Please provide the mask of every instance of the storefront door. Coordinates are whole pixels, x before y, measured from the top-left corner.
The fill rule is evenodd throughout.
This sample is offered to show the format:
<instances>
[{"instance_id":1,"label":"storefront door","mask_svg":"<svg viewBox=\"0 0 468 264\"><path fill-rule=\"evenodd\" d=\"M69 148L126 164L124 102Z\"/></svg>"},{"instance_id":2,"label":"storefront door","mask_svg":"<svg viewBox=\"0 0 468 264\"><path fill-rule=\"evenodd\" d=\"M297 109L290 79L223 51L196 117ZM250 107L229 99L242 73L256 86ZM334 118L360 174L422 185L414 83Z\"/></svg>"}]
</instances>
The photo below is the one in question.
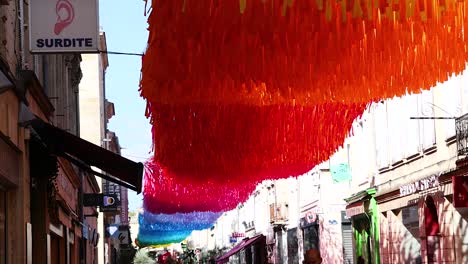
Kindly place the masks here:
<instances>
[{"instance_id":1,"label":"storefront door","mask_svg":"<svg viewBox=\"0 0 468 264\"><path fill-rule=\"evenodd\" d=\"M439 263L440 247L440 226L438 220L437 210L433 199L430 195L426 198L424 211L425 223L426 238L427 248L427 263Z\"/></svg>"},{"instance_id":2,"label":"storefront door","mask_svg":"<svg viewBox=\"0 0 468 264\"><path fill-rule=\"evenodd\" d=\"M304 252L308 252L306 251L310 249L315 249L320 250L319 237L319 227L318 223L314 224L308 226L303 228L304 248Z\"/></svg>"},{"instance_id":3,"label":"storefront door","mask_svg":"<svg viewBox=\"0 0 468 264\"><path fill-rule=\"evenodd\" d=\"M353 245L353 236L352 225L351 221L346 215L345 211L341 211L341 219L342 227L341 225L342 232L343 254L343 263L346 264L353 264L354 262Z\"/></svg>"},{"instance_id":4,"label":"storefront door","mask_svg":"<svg viewBox=\"0 0 468 264\"><path fill-rule=\"evenodd\" d=\"M370 237L370 220L363 214L355 217L353 221L354 228L355 232L356 254L356 263L360 264L363 263L370 264L372 259Z\"/></svg>"}]
</instances>

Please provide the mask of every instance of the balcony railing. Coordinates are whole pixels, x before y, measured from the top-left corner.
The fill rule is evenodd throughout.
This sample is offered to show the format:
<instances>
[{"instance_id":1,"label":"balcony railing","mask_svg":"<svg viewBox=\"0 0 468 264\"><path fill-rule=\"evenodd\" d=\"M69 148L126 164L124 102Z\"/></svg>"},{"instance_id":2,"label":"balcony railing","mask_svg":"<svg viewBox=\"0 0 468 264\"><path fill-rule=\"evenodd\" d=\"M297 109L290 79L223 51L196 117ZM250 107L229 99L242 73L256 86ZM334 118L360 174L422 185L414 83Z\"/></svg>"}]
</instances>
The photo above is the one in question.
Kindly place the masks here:
<instances>
[{"instance_id":1,"label":"balcony railing","mask_svg":"<svg viewBox=\"0 0 468 264\"><path fill-rule=\"evenodd\" d=\"M456 138L457 146L458 156L463 156L468 155L468 114L466 114L462 116L455 119L456 134Z\"/></svg>"}]
</instances>

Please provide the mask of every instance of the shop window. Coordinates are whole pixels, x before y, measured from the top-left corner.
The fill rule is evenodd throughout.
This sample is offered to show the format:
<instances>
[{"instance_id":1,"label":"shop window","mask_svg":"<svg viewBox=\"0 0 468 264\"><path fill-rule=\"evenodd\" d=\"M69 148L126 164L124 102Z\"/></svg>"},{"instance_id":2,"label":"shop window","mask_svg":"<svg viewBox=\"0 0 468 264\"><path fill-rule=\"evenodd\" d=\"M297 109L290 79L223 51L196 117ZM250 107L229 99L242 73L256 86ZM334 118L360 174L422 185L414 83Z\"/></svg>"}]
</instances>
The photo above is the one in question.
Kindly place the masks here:
<instances>
[{"instance_id":1,"label":"shop window","mask_svg":"<svg viewBox=\"0 0 468 264\"><path fill-rule=\"evenodd\" d=\"M6 235L6 215L7 217L6 210L6 192L1 189L0 190L0 264L5 264L6 262L6 251L7 253L6 246L7 248L6 240L7 242Z\"/></svg>"},{"instance_id":2,"label":"shop window","mask_svg":"<svg viewBox=\"0 0 468 264\"><path fill-rule=\"evenodd\" d=\"M421 248L421 242L419 228L419 215L418 211L419 209L418 205L412 205L414 206L406 207L401 209L401 214L402 218L401 220L403 224L407 230L401 240L401 247L407 249L404 256L406 263L422 263Z\"/></svg>"},{"instance_id":3,"label":"shop window","mask_svg":"<svg viewBox=\"0 0 468 264\"><path fill-rule=\"evenodd\" d=\"M414 238L420 241L419 222L418 207L417 205L413 205L415 206L406 207L401 210L402 214L402 223L411 234Z\"/></svg>"}]
</instances>

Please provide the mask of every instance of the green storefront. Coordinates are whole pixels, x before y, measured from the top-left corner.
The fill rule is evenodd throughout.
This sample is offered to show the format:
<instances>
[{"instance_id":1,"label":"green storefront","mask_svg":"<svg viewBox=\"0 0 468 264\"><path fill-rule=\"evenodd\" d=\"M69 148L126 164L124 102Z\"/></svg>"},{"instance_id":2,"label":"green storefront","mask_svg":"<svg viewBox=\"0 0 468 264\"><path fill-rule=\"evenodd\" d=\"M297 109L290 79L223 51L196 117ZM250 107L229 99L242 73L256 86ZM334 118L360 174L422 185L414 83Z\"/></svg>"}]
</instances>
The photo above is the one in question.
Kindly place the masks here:
<instances>
[{"instance_id":1,"label":"green storefront","mask_svg":"<svg viewBox=\"0 0 468 264\"><path fill-rule=\"evenodd\" d=\"M354 263L361 264L361 263L370 264L380 264L380 257L379 250L380 242L379 238L380 234L379 229L378 208L375 196L376 190L375 188L371 188L353 195L345 200L347 202L346 213L347 217L351 219L352 223L354 238L353 236L354 259Z\"/></svg>"}]
</instances>

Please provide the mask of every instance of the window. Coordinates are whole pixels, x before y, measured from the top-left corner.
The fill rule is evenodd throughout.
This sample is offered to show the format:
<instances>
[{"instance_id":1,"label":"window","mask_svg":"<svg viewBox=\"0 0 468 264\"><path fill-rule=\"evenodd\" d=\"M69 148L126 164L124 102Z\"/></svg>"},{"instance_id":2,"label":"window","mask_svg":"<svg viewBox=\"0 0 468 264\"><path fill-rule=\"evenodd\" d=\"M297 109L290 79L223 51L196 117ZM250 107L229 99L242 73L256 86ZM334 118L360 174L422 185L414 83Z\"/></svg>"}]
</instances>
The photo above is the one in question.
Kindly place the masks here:
<instances>
[{"instance_id":1,"label":"window","mask_svg":"<svg viewBox=\"0 0 468 264\"><path fill-rule=\"evenodd\" d=\"M406 207L401 210L402 212L402 220L403 224L413 237L419 241L420 241L419 222L418 207L419 206L415 205L414 206Z\"/></svg>"},{"instance_id":2,"label":"window","mask_svg":"<svg viewBox=\"0 0 468 264\"><path fill-rule=\"evenodd\" d=\"M452 77L447 81L442 84L439 84L438 87L442 92L441 92L443 100L439 106L438 115L444 117L457 117L461 115L463 111L462 104L462 92L461 90L466 83L466 77L462 76ZM445 132L445 138L450 138L455 136L455 124L454 120L443 120L444 124Z\"/></svg>"},{"instance_id":3,"label":"window","mask_svg":"<svg viewBox=\"0 0 468 264\"><path fill-rule=\"evenodd\" d=\"M406 127L406 132L405 139L406 137L405 156L409 157L419 153L420 149L419 144L419 130L420 132L419 120L414 119L410 119L410 117L415 117L419 116L417 105L418 105L418 101L417 96L413 95L414 96L404 96L404 105L405 113L407 113L405 121Z\"/></svg>"},{"instance_id":4,"label":"window","mask_svg":"<svg viewBox=\"0 0 468 264\"><path fill-rule=\"evenodd\" d=\"M412 205L414 206L406 207L401 209L401 220L403 224L406 229L400 238L401 247L406 249L406 262L411 263L421 263L421 242L419 228L420 224L418 211L419 209L418 205Z\"/></svg>"},{"instance_id":5,"label":"window","mask_svg":"<svg viewBox=\"0 0 468 264\"><path fill-rule=\"evenodd\" d=\"M422 147L421 151L431 147L435 144L435 119L419 119L419 124L420 146ZM435 117L435 114L433 100L433 95L432 90L428 91L424 91L418 95L418 104L419 116L424 117Z\"/></svg>"},{"instance_id":6,"label":"window","mask_svg":"<svg viewBox=\"0 0 468 264\"><path fill-rule=\"evenodd\" d=\"M383 101L374 105L374 116L375 132L377 164L378 168L384 168L389 166L389 152L388 148L389 144L388 139L388 133L387 110L387 103Z\"/></svg>"},{"instance_id":7,"label":"window","mask_svg":"<svg viewBox=\"0 0 468 264\"><path fill-rule=\"evenodd\" d=\"M387 102L388 120L388 124L390 133L388 133L389 139L389 145L391 161L392 164L397 162L403 159L405 155L406 138L406 133L405 125L407 125L405 121L409 119L404 112L405 100L402 98L397 97ZM396 124L403 124L400 126Z\"/></svg>"},{"instance_id":8,"label":"window","mask_svg":"<svg viewBox=\"0 0 468 264\"><path fill-rule=\"evenodd\" d=\"M435 119L418 119L418 117L434 117L435 116L433 100L433 93L431 89L430 91L424 91L420 94L407 95L403 97L398 97L377 103L373 105L375 132L375 141L376 147L377 165L379 169L385 168L395 163L434 146L436 142L435 127ZM411 117L417 117L416 119L411 119Z\"/></svg>"}]
</instances>

